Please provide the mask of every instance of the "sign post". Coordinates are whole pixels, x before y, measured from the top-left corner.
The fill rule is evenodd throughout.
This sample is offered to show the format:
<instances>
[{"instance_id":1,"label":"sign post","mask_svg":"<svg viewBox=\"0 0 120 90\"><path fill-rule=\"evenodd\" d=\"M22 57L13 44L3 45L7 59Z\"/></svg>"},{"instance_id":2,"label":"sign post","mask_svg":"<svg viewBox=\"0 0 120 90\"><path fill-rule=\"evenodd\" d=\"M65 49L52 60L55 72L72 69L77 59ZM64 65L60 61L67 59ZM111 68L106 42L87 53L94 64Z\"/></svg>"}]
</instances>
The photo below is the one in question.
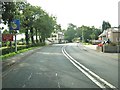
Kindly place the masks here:
<instances>
[{"instance_id":1,"label":"sign post","mask_svg":"<svg viewBox=\"0 0 120 90\"><path fill-rule=\"evenodd\" d=\"M15 33L15 52L17 52L17 43L16 32Z\"/></svg>"},{"instance_id":2,"label":"sign post","mask_svg":"<svg viewBox=\"0 0 120 90\"><path fill-rule=\"evenodd\" d=\"M15 30L15 47L15 52L17 52L17 36L16 38L17 31L16 30L19 30L20 28L20 20L13 20L11 23L10 30Z\"/></svg>"}]
</instances>

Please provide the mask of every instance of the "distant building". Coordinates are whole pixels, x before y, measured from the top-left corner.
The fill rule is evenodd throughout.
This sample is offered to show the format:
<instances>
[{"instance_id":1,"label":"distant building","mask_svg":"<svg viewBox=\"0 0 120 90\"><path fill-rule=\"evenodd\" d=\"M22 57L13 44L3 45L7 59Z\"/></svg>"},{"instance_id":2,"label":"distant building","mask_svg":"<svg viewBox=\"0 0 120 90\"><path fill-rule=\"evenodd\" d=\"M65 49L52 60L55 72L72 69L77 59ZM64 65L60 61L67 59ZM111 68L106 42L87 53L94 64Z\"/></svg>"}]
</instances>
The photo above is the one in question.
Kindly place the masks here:
<instances>
[{"instance_id":1,"label":"distant building","mask_svg":"<svg viewBox=\"0 0 120 90\"><path fill-rule=\"evenodd\" d=\"M116 43L120 42L120 30L117 28L111 27L113 28L110 28L106 30L104 30L102 34L99 35L99 39L100 37L102 41L107 41L109 39L111 42Z\"/></svg>"},{"instance_id":2,"label":"distant building","mask_svg":"<svg viewBox=\"0 0 120 90\"><path fill-rule=\"evenodd\" d=\"M50 38L47 38L52 41L54 43L63 43L64 41L64 33L62 32L58 32L56 33L52 33L52 34Z\"/></svg>"}]
</instances>

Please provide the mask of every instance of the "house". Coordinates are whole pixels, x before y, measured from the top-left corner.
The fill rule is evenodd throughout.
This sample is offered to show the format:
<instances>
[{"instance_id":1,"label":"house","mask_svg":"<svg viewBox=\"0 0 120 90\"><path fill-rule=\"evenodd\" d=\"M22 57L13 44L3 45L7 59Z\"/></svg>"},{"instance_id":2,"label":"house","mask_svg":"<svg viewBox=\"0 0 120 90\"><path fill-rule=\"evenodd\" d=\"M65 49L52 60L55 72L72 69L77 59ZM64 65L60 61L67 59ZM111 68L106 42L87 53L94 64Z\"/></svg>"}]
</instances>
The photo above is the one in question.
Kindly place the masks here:
<instances>
[{"instance_id":1,"label":"house","mask_svg":"<svg viewBox=\"0 0 120 90\"><path fill-rule=\"evenodd\" d=\"M97 49L99 51L111 53L120 53L120 45L117 43L120 43L120 29L118 28L117 28L114 27L110 28L106 30L104 30L102 34L99 35L99 39L101 39L103 43L103 41L108 41L108 40L113 44L111 45L107 45L109 44L105 45L101 46L103 47L98 46Z\"/></svg>"},{"instance_id":2,"label":"house","mask_svg":"<svg viewBox=\"0 0 120 90\"><path fill-rule=\"evenodd\" d=\"M107 41L109 38L110 42L115 43L116 43L120 42L120 30L117 28L113 27L108 29L103 31L103 33L99 35L99 39L100 37L102 41Z\"/></svg>"},{"instance_id":3,"label":"house","mask_svg":"<svg viewBox=\"0 0 120 90\"><path fill-rule=\"evenodd\" d=\"M55 32L57 33L52 33L51 37L47 39L50 40L54 43L63 43L64 41L64 33L62 32Z\"/></svg>"}]
</instances>

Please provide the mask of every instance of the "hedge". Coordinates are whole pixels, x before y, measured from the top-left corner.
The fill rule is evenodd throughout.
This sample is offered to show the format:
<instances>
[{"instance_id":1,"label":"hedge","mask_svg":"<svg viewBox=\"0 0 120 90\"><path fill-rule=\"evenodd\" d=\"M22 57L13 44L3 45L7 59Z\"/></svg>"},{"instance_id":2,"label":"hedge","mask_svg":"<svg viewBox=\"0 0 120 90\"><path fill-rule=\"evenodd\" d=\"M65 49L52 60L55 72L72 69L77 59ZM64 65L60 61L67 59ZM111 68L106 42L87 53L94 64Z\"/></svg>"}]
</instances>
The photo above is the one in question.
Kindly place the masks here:
<instances>
[{"instance_id":1,"label":"hedge","mask_svg":"<svg viewBox=\"0 0 120 90\"><path fill-rule=\"evenodd\" d=\"M18 46L17 49L18 51L24 49L30 48L31 47L44 46L45 44L46 43L41 43L39 44L32 45L26 46L27 45ZM8 54L14 52L15 52L15 46L11 47L13 48L7 47L9 48L3 48L2 51L2 55Z\"/></svg>"}]
</instances>

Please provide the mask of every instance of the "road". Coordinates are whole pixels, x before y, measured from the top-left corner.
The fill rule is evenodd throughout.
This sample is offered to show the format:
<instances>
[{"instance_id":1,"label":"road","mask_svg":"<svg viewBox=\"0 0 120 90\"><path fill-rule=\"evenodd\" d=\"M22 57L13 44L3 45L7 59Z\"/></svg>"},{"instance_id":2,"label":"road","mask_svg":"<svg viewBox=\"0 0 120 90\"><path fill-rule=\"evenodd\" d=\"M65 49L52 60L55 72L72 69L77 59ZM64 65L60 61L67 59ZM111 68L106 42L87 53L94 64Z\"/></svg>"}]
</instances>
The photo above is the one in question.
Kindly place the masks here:
<instances>
[{"instance_id":1,"label":"road","mask_svg":"<svg viewBox=\"0 0 120 90\"><path fill-rule=\"evenodd\" d=\"M99 53L83 46L82 44L70 43L72 44L56 44L49 46L44 47L39 50L26 58L19 63L6 70L5 73L3 71L3 80L2 84L3 88L101 88L105 86L106 87L118 87L118 62L117 57L114 57L112 58L101 53ZM77 62L73 61L76 60L81 66L75 63ZM97 75L100 78L96 78ZM105 82L105 83L102 82L106 81Z\"/></svg>"}]
</instances>

